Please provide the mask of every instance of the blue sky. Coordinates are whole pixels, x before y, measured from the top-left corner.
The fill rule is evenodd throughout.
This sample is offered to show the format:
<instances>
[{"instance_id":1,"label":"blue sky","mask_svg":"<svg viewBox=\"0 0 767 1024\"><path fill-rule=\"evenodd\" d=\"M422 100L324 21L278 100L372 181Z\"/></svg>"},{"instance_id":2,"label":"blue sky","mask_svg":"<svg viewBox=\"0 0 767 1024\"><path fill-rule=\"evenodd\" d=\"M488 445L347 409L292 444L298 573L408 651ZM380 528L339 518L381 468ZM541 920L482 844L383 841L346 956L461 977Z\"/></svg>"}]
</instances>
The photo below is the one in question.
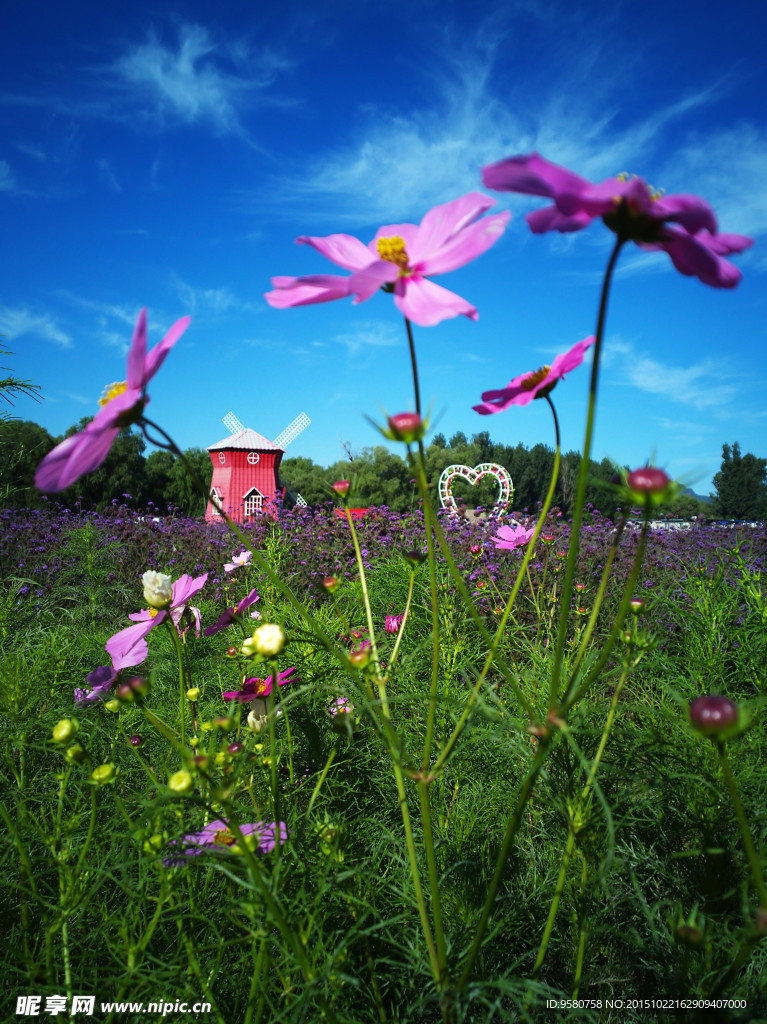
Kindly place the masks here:
<instances>
[{"instance_id":1,"label":"blue sky","mask_svg":"<svg viewBox=\"0 0 767 1024\"><path fill-rule=\"evenodd\" d=\"M342 441L357 449L382 442L363 416L413 407L404 323L387 294L353 307L348 300L278 312L263 300L271 276L333 273L338 269L295 237L345 232L369 241L380 224L420 220L430 207L479 188L481 165L530 150L596 180L627 170L670 192L696 192L715 206L721 230L752 235L756 245L735 260L744 278L734 291L714 290L676 272L666 255L624 250L612 293L593 455L636 465L650 457L700 492L709 492L725 440L767 457L764 355L767 302L767 67L763 55L767 10L760 1L733 4L673 2L658 10L626 3L517 0L478 8L451 2L250 4L30 2L5 9L0 50L0 202L5 260L0 285L0 325L14 373L42 385L44 402L17 401L15 413L58 433L95 410L104 385L124 378L124 359L138 310L148 307L151 346L180 315L191 314L192 324L152 383L149 413L184 446L208 446L228 433L220 420L231 408L243 423L272 439L303 409L313 422L287 450L326 465L344 456ZM544 363L594 331L599 287L613 236L598 222L576 235L532 236L523 218L537 199L497 193L498 207L514 215L504 237L477 261L437 280L478 307L478 323L461 318L415 332L424 402L434 404L436 428L447 434L484 430L503 443L553 444L549 409L544 401L486 418L471 411L482 393ZM566 450L582 445L588 375L581 367L554 391Z\"/></svg>"}]
</instances>

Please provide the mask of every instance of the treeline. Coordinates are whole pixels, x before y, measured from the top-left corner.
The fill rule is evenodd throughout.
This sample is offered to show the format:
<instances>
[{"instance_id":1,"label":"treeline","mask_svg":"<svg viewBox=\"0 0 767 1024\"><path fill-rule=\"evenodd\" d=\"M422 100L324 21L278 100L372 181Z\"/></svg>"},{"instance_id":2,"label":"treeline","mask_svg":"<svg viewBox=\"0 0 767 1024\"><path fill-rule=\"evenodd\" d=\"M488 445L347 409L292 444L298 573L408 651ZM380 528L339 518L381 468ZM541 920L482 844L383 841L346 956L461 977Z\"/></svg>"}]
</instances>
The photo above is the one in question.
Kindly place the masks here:
<instances>
[{"instance_id":1,"label":"treeline","mask_svg":"<svg viewBox=\"0 0 767 1024\"><path fill-rule=\"evenodd\" d=\"M289 458L282 460L282 481L311 505L327 500L329 484L340 479L353 479L356 487L354 505L369 506L386 505L400 513L416 507L418 497L411 470L403 459L383 446L376 445L324 469L307 458ZM435 435L425 451L427 473L431 488L431 501L438 506L438 482L443 469L454 463L472 467L487 462L499 464L509 471L514 487L512 506L515 511L534 513L547 494L553 468L554 451L541 443L529 449L521 443L514 447L492 442L487 430L474 434L470 441L463 432L456 433L448 441L442 433ZM619 501L611 482L616 470L615 464L605 458L600 462L590 461L586 500L604 515L613 518ZM581 459L578 452L569 452L562 456L554 503L567 518L572 512ZM475 486L457 479L452 489L456 500L469 508L493 506L497 496L497 484L488 477ZM709 506L692 495L684 494L670 507L660 512L685 517L709 512Z\"/></svg>"},{"instance_id":2,"label":"treeline","mask_svg":"<svg viewBox=\"0 0 767 1024\"><path fill-rule=\"evenodd\" d=\"M204 514L205 501L193 484L190 475L180 460L163 450L154 450L145 458L146 441L137 431L125 430L118 435L102 465L92 473L82 477L68 489L55 496L56 500L67 507L102 508L114 499L145 509L151 501L163 513L171 505L184 515L195 516ZM34 486L34 475L39 462L62 438L54 438L42 427L31 421L9 420L0 424L0 496L3 506L34 509L44 507L46 501ZM183 453L208 488L213 473L209 454L202 449L192 448ZM84 428L90 420L85 419L67 431L67 437Z\"/></svg>"},{"instance_id":3,"label":"treeline","mask_svg":"<svg viewBox=\"0 0 767 1024\"><path fill-rule=\"evenodd\" d=\"M202 516L206 505L182 462L163 449L145 455L146 442L138 431L125 430L118 436L103 464L94 473L82 478L56 498L64 505L102 508L116 498L143 509L151 503L163 513L171 505L183 515ZM281 482L311 506L330 500L330 484L341 479L353 479L356 488L354 504L361 507L387 506L400 513L417 507L418 495L410 468L402 457L381 445L357 451L325 468L304 457L282 459ZM531 448L494 443L486 430L468 437L460 431L448 439L441 433L434 436L425 451L432 501L438 506L438 481L443 470L452 463L473 467L490 461L508 469L514 485L512 509L534 513L546 494L553 469L554 451L541 443ZM741 454L738 444L723 446L722 469L715 479L717 493L710 504L684 492L671 506L661 508L658 513L688 518L694 516L764 519L767 515L767 460ZM37 464L60 440L32 421L0 421L0 498L5 507L40 508L46 503L33 484ZM586 499L602 514L613 519L619 500L611 483L617 466L605 458L600 462L590 461ZM579 453L571 451L562 456L554 503L566 518L571 516L581 460ZM497 495L497 484L489 477L474 486L458 478L452 487L456 500L469 508L493 506ZM196 447L183 453L208 490L213 470L208 452ZM66 436L83 429L89 420L84 420L69 429Z\"/></svg>"}]
</instances>

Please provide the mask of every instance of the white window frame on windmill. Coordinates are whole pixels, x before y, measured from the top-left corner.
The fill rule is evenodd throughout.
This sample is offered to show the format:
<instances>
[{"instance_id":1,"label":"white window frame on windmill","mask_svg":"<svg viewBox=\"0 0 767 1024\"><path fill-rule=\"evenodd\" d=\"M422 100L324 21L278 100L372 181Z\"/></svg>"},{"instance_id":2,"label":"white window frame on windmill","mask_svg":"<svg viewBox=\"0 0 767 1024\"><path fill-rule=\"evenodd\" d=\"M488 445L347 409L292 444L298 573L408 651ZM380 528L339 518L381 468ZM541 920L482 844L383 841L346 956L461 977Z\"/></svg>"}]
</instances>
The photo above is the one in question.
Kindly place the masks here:
<instances>
[{"instance_id":1,"label":"white window frame on windmill","mask_svg":"<svg viewBox=\"0 0 767 1024\"><path fill-rule=\"evenodd\" d=\"M216 516L220 516L219 506L221 506L223 496L216 487L212 487L209 496L211 502L212 514Z\"/></svg>"},{"instance_id":2,"label":"white window frame on windmill","mask_svg":"<svg viewBox=\"0 0 767 1024\"><path fill-rule=\"evenodd\" d=\"M253 487L243 497L244 505L243 518L251 517L263 511L263 495L257 488Z\"/></svg>"},{"instance_id":3,"label":"white window frame on windmill","mask_svg":"<svg viewBox=\"0 0 767 1024\"><path fill-rule=\"evenodd\" d=\"M254 451L250 451L247 455L247 462L252 465L256 465L260 460L260 454Z\"/></svg>"},{"instance_id":4,"label":"white window frame on windmill","mask_svg":"<svg viewBox=\"0 0 767 1024\"><path fill-rule=\"evenodd\" d=\"M225 454L222 450L219 453L219 461L221 465L225 464L226 460Z\"/></svg>"}]
</instances>

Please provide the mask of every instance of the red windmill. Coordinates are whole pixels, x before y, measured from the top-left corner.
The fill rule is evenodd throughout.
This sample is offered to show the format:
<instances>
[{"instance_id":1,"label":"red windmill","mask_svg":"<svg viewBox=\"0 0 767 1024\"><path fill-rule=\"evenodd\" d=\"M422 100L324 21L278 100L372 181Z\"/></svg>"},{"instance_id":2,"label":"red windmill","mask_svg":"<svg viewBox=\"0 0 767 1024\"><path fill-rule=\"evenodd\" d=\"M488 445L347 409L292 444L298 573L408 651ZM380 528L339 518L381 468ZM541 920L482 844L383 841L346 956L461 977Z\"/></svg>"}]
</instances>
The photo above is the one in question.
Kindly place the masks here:
<instances>
[{"instance_id":1,"label":"red windmill","mask_svg":"<svg viewBox=\"0 0 767 1024\"><path fill-rule=\"evenodd\" d=\"M243 522L266 510L273 513L275 500L285 495L285 489L279 481L279 467L285 449L311 422L303 411L273 442L255 431L244 427L233 413L229 412L222 420L232 434L208 448L213 465L210 498L206 511L206 520L211 521L220 520L220 513L216 507L214 500L233 521ZM298 504L307 504L298 494L296 500Z\"/></svg>"}]
</instances>

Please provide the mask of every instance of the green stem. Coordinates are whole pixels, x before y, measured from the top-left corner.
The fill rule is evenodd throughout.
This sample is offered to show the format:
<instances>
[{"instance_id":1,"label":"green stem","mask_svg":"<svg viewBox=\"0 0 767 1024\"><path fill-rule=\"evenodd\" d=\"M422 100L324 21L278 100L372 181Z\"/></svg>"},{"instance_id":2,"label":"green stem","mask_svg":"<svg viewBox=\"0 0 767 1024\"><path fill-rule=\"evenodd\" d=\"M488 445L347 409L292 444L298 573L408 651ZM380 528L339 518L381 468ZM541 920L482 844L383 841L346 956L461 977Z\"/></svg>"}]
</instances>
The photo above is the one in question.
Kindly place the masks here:
<instances>
[{"instance_id":1,"label":"green stem","mask_svg":"<svg viewBox=\"0 0 767 1024\"><path fill-rule=\"evenodd\" d=\"M521 786L512 814L509 818L499 854L480 918L459 983L459 989L463 989L471 977L475 961L480 950L489 919L497 893L500 887L509 854L521 821L523 812L539 774L554 747L551 732L541 738L531 767Z\"/></svg>"},{"instance_id":2,"label":"green stem","mask_svg":"<svg viewBox=\"0 0 767 1024\"><path fill-rule=\"evenodd\" d=\"M185 696L186 692L183 654L175 626L168 612L165 622L173 641L177 656L179 676L180 700L179 706L181 723L181 742L183 748L186 743L185 736L186 703Z\"/></svg>"},{"instance_id":3,"label":"green stem","mask_svg":"<svg viewBox=\"0 0 767 1024\"><path fill-rule=\"evenodd\" d=\"M734 777L731 770L724 743L718 741L717 746L720 761L743 841L755 886L759 900L760 910L767 911L767 889L764 882L759 858L753 842L743 806Z\"/></svg>"},{"instance_id":4,"label":"green stem","mask_svg":"<svg viewBox=\"0 0 767 1024\"><path fill-rule=\"evenodd\" d=\"M579 537L588 478L590 453L595 416L599 369L601 358L610 282L621 248L626 240L618 236L608 262L601 294L590 382L587 421L581 462L577 486L563 590L555 651L550 684L549 705L552 710L556 706L570 611L573 581L579 545Z\"/></svg>"},{"instance_id":5,"label":"green stem","mask_svg":"<svg viewBox=\"0 0 767 1024\"><path fill-rule=\"evenodd\" d=\"M411 323L406 316L405 322L408 338L413 378L415 401L415 411L420 417L421 411L420 391L415 348L413 337Z\"/></svg>"}]
</instances>

